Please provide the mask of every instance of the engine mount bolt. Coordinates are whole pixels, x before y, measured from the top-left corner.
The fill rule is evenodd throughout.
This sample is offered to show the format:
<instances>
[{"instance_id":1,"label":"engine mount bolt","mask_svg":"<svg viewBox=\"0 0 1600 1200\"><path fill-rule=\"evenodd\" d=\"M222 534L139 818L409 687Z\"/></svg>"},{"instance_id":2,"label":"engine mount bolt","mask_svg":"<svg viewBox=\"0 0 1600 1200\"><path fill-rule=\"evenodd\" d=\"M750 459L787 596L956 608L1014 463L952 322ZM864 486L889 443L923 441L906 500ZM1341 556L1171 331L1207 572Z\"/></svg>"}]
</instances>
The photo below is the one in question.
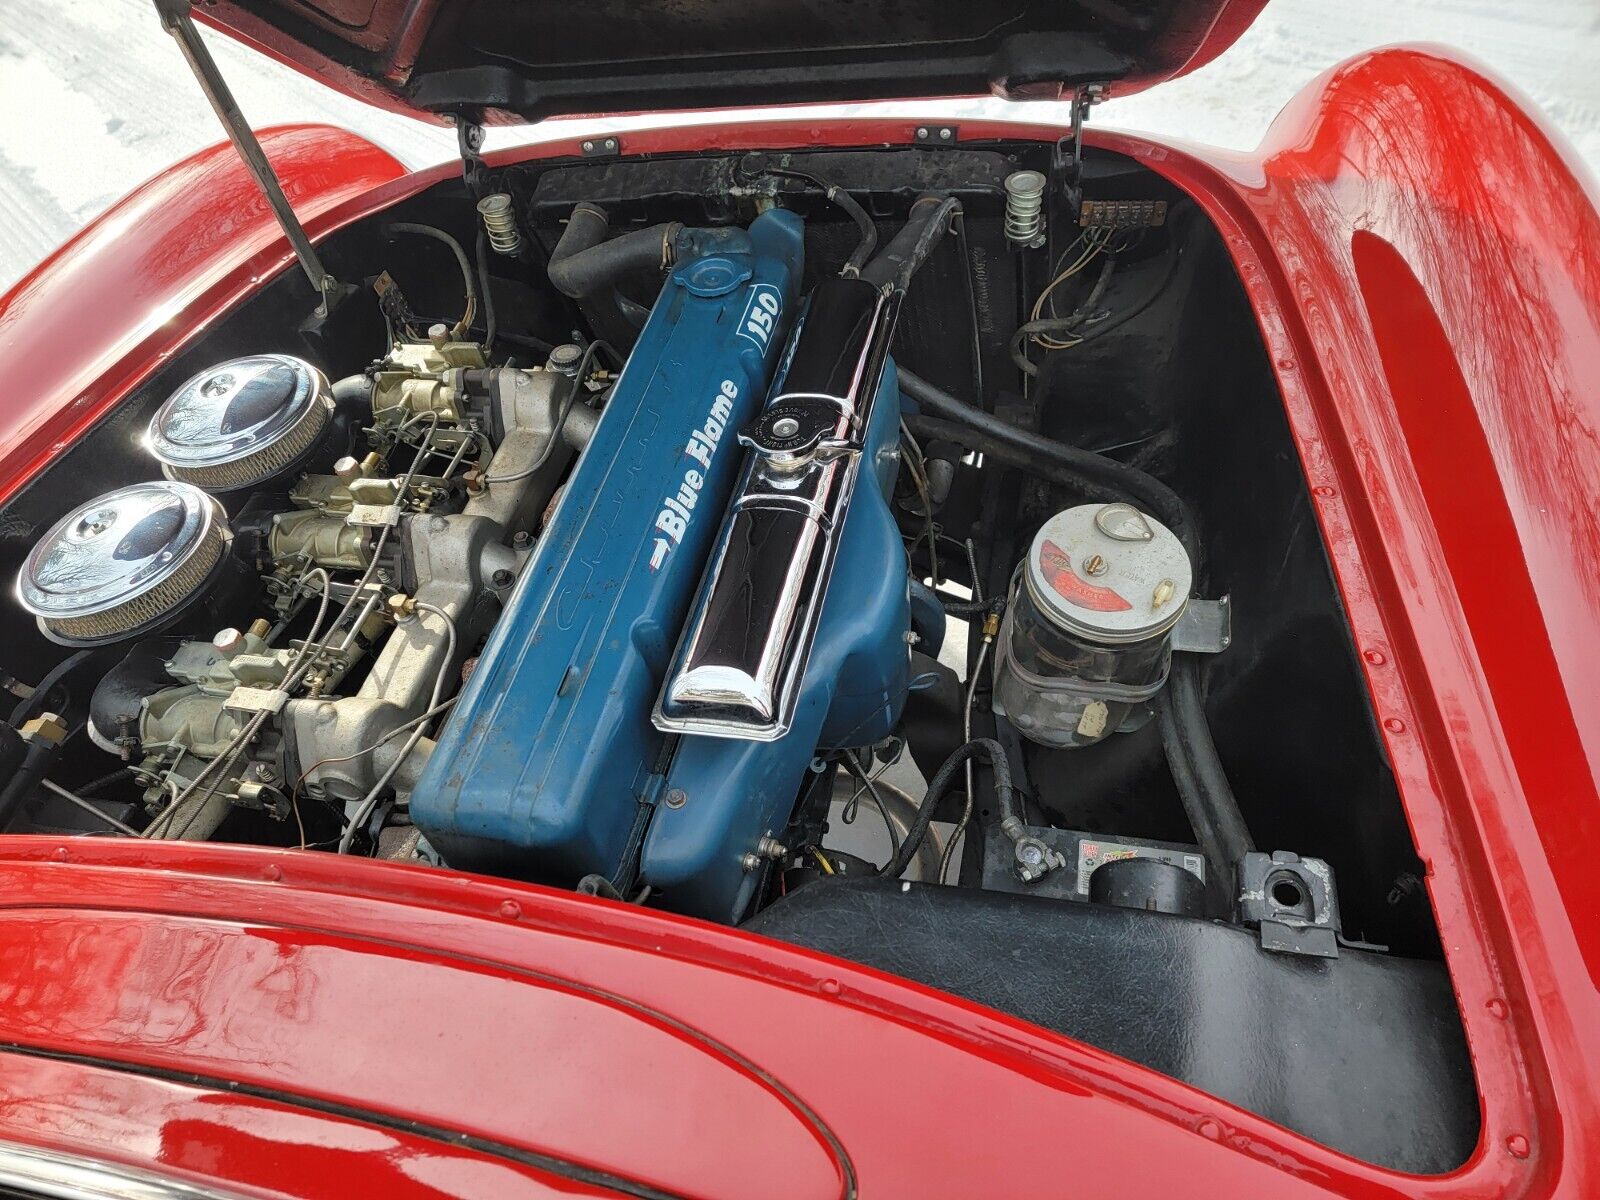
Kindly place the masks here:
<instances>
[{"instance_id":1,"label":"engine mount bolt","mask_svg":"<svg viewBox=\"0 0 1600 1200\"><path fill-rule=\"evenodd\" d=\"M244 648L245 638L239 629L229 627L218 632L212 639L213 648L225 657L231 658Z\"/></svg>"}]
</instances>

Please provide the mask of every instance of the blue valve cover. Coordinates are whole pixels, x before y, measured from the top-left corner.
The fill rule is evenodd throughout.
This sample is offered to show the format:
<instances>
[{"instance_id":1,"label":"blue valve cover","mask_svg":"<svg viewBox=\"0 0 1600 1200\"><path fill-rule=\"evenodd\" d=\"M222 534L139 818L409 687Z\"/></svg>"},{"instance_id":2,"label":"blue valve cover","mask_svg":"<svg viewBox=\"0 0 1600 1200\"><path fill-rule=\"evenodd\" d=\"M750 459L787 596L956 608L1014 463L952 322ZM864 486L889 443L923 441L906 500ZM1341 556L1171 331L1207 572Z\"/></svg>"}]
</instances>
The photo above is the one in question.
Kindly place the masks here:
<instances>
[{"instance_id":1,"label":"blue valve cover","mask_svg":"<svg viewBox=\"0 0 1600 1200\"><path fill-rule=\"evenodd\" d=\"M665 737L651 725L651 708L726 508L742 457L735 434L760 409L782 344L802 270L803 226L794 214L773 209L744 229L698 230L698 251L672 270L578 464L411 797L411 818L450 866L567 883L589 873L616 876L642 838L653 783L660 786Z\"/></svg>"},{"instance_id":2,"label":"blue valve cover","mask_svg":"<svg viewBox=\"0 0 1600 1200\"><path fill-rule=\"evenodd\" d=\"M888 362L864 440L871 471L863 471L841 528L839 549L790 731L774 742L760 742L691 735L682 736L668 771L667 787L682 803L657 808L642 850L639 879L662 891L664 902L676 910L725 922L737 922L747 913L762 878L762 871L746 869L745 856L754 852L763 835L781 835L818 752L872 745L890 734L900 719L909 686L910 577L890 500L899 462L900 395L895 364Z\"/></svg>"}]
</instances>

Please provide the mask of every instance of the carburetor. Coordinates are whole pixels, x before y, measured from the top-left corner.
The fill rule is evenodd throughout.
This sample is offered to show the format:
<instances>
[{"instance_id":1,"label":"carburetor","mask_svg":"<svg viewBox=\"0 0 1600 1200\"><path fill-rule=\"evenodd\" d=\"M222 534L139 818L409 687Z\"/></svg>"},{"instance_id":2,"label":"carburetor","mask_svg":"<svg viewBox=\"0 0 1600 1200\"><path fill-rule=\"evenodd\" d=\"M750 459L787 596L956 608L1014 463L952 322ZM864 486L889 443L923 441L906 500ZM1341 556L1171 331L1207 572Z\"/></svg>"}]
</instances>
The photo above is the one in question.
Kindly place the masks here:
<instances>
[{"instance_id":1,"label":"carburetor","mask_svg":"<svg viewBox=\"0 0 1600 1200\"><path fill-rule=\"evenodd\" d=\"M587 383L569 369L488 368L481 345L452 341L436 326L427 342L401 342L369 370L330 385L318 369L287 354L255 355L218 364L184 382L155 413L145 441L169 479L127 487L82 506L39 544L20 582L48 637L71 644L129 643L124 657L107 671L91 702L90 737L131 766L156 817L148 836L209 838L233 808L259 809L280 820L292 814L295 794L354 806L381 787L407 791L433 743L418 744L462 660L497 617L557 482L594 427ZM587 361L580 348L561 347L560 362Z\"/></svg>"}]
</instances>

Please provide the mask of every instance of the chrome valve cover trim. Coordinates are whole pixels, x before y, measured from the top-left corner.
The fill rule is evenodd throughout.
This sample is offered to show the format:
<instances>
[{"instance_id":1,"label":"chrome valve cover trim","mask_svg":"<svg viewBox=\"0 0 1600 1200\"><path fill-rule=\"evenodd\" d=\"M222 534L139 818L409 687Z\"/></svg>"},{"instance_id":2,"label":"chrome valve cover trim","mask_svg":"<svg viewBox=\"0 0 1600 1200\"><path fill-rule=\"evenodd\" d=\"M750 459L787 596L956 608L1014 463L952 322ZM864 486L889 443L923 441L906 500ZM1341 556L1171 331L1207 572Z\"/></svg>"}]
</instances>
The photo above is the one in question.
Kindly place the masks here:
<instances>
[{"instance_id":1,"label":"chrome valve cover trim","mask_svg":"<svg viewBox=\"0 0 1600 1200\"><path fill-rule=\"evenodd\" d=\"M819 284L796 327L786 364L760 417L739 436L750 450L732 507L719 535L696 605L652 715L657 728L678 733L768 742L781 738L790 728L832 570L840 528L862 467L862 438L883 376L898 299L861 280L838 278Z\"/></svg>"}]
</instances>

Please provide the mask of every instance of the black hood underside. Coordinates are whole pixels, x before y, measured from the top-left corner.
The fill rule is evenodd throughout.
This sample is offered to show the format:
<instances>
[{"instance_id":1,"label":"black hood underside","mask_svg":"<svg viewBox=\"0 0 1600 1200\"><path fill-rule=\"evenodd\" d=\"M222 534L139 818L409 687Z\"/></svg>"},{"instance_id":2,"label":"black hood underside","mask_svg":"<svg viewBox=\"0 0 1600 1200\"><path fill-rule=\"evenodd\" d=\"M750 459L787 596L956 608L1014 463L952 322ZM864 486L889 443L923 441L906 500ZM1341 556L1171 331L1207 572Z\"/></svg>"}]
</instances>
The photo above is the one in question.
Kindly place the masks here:
<instances>
[{"instance_id":1,"label":"black hood underside","mask_svg":"<svg viewBox=\"0 0 1600 1200\"><path fill-rule=\"evenodd\" d=\"M993 94L1015 99L1059 99L1090 83L1135 90L1208 61L1245 29L1266 0L742 0L675 0L669 2L519 0L223 0L195 9L201 19L255 43L317 77L385 106L434 117L461 114L482 122L533 121L551 116Z\"/></svg>"}]
</instances>

